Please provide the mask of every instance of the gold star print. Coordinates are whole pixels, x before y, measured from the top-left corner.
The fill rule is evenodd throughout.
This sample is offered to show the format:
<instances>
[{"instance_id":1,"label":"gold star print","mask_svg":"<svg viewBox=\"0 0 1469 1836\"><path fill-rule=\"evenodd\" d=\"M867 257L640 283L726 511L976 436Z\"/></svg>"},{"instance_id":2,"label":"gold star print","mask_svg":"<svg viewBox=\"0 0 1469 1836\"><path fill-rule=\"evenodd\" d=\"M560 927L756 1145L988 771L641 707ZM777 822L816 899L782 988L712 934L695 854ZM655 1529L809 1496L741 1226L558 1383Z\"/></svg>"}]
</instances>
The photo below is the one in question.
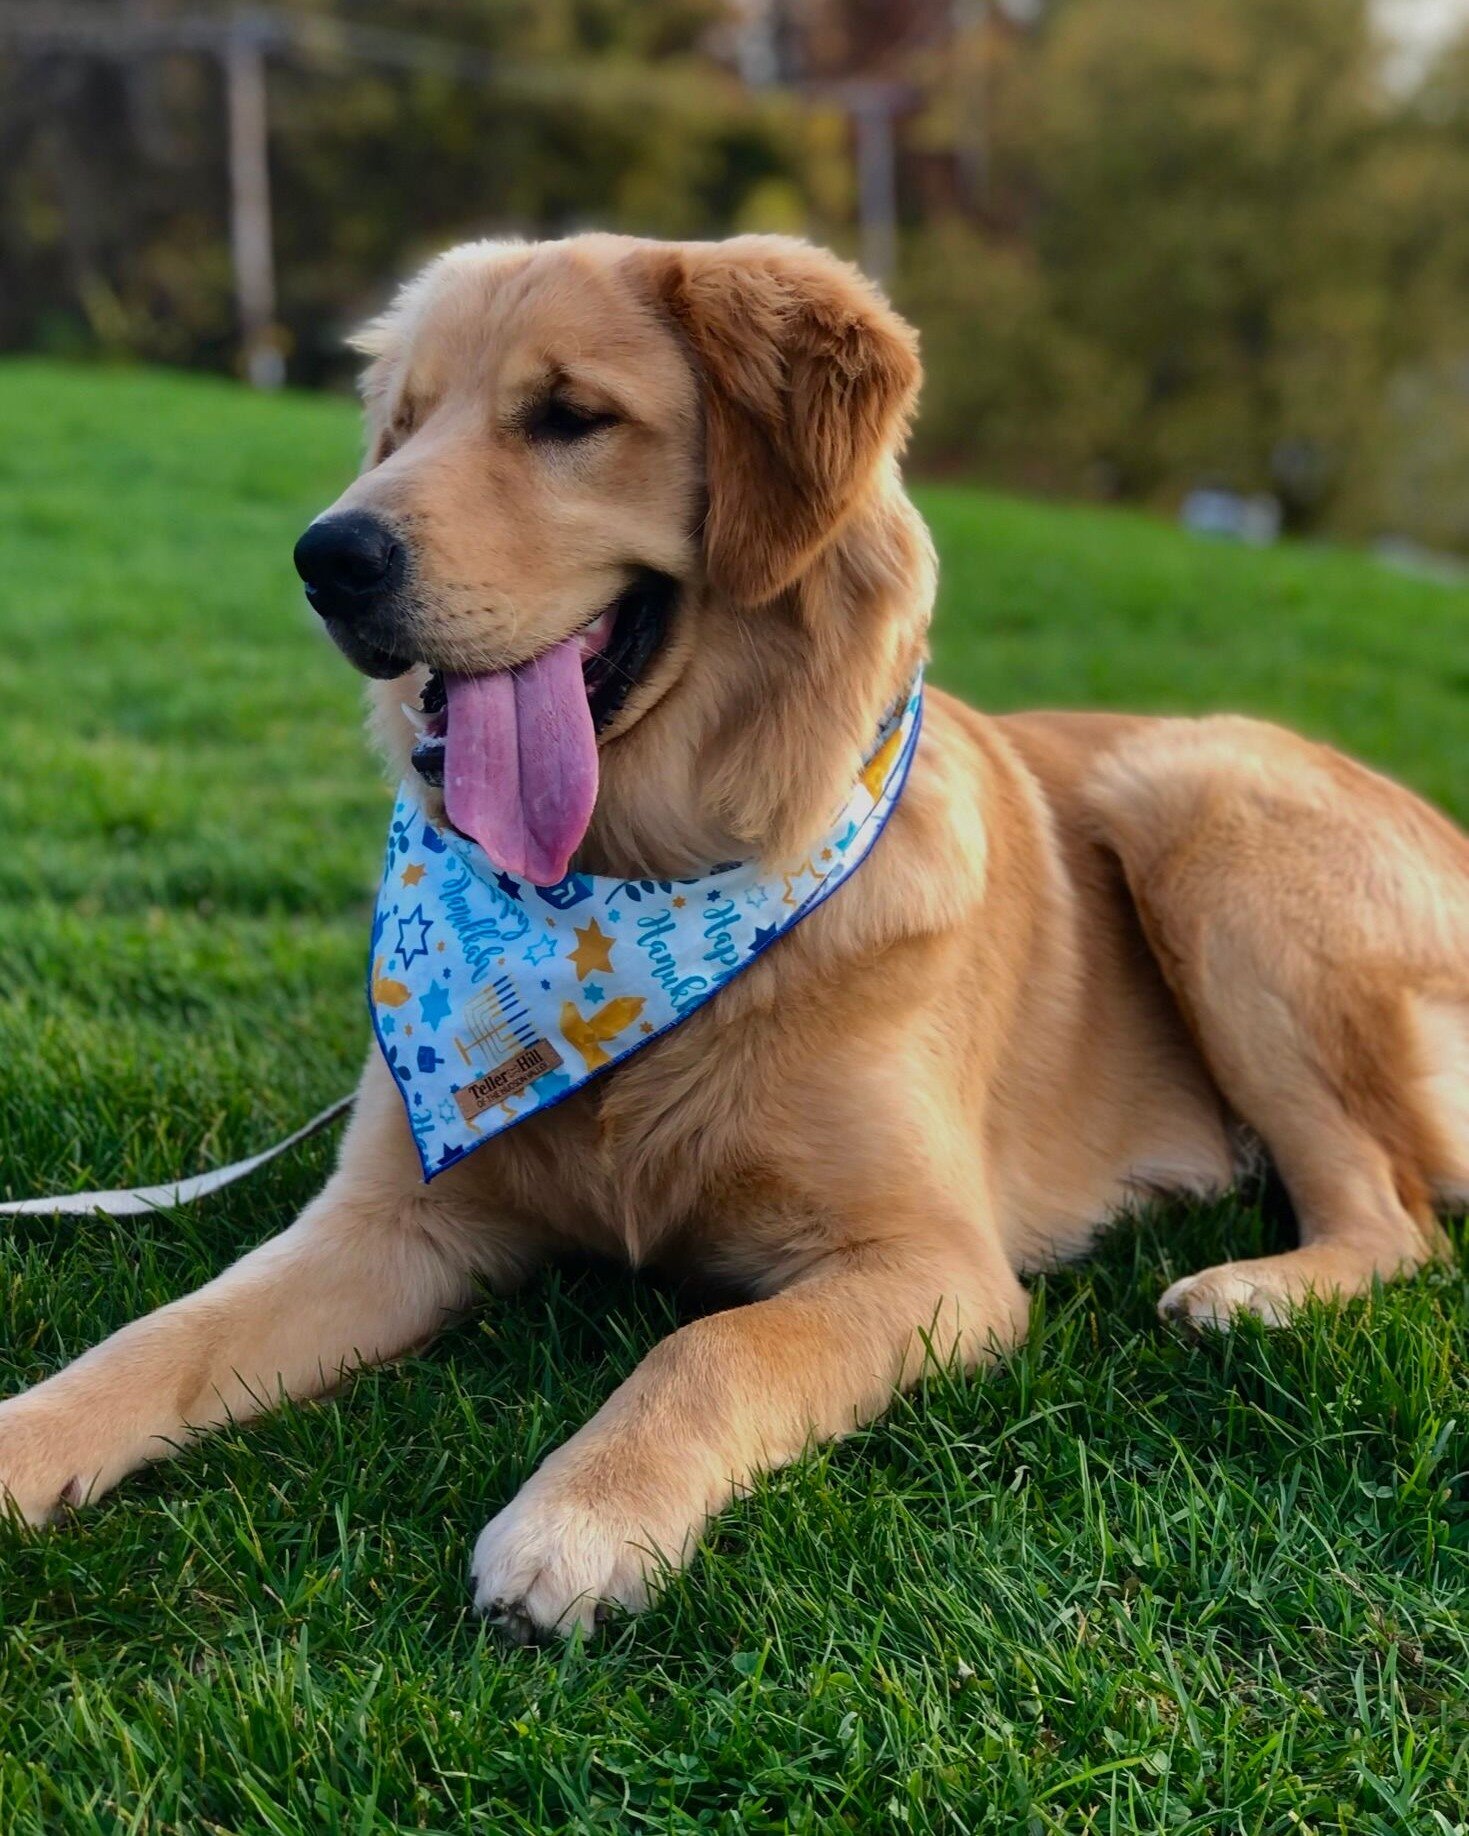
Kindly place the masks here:
<instances>
[{"instance_id":1,"label":"gold star print","mask_svg":"<svg viewBox=\"0 0 1469 1836\"><path fill-rule=\"evenodd\" d=\"M788 873L782 873L784 884L783 904L793 906L798 903L792 883L804 875L814 875L811 863L808 859Z\"/></svg>"},{"instance_id":2,"label":"gold star print","mask_svg":"<svg viewBox=\"0 0 1469 1836\"><path fill-rule=\"evenodd\" d=\"M578 947L570 952L570 960L575 964L579 981L595 970L608 973L612 971L610 952L614 941L602 932L595 918L587 927L574 927Z\"/></svg>"},{"instance_id":3,"label":"gold star print","mask_svg":"<svg viewBox=\"0 0 1469 1836\"><path fill-rule=\"evenodd\" d=\"M832 858L832 850L829 848L822 850L820 858L824 861L830 861Z\"/></svg>"},{"instance_id":4,"label":"gold star print","mask_svg":"<svg viewBox=\"0 0 1469 1836\"><path fill-rule=\"evenodd\" d=\"M405 868L401 875L401 883L407 887L416 887L424 877L425 869L421 863L413 862Z\"/></svg>"},{"instance_id":5,"label":"gold star print","mask_svg":"<svg viewBox=\"0 0 1469 1836\"><path fill-rule=\"evenodd\" d=\"M645 1021L640 1024L640 1032L645 1035L652 1033L654 1029L651 1023Z\"/></svg>"},{"instance_id":6,"label":"gold star print","mask_svg":"<svg viewBox=\"0 0 1469 1836\"><path fill-rule=\"evenodd\" d=\"M675 896L672 901L673 907L681 909L686 905L686 899L682 896Z\"/></svg>"}]
</instances>

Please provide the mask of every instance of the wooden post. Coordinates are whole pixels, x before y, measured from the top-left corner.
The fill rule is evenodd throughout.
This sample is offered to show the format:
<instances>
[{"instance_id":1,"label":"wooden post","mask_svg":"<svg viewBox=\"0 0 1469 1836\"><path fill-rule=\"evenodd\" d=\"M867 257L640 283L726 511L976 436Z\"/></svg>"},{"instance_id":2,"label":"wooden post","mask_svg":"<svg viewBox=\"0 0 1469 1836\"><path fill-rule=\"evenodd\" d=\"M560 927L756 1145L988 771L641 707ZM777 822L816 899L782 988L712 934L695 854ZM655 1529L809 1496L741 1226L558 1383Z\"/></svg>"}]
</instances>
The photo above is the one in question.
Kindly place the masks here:
<instances>
[{"instance_id":1,"label":"wooden post","mask_svg":"<svg viewBox=\"0 0 1469 1836\"><path fill-rule=\"evenodd\" d=\"M233 16L222 53L227 102L231 215L231 249L244 374L254 387L272 390L284 382L284 361L277 332L268 154L268 114L264 33L247 13Z\"/></svg>"},{"instance_id":2,"label":"wooden post","mask_svg":"<svg viewBox=\"0 0 1469 1836\"><path fill-rule=\"evenodd\" d=\"M955 168L961 200L968 212L979 213L986 200L990 177L988 67L987 62L991 19L990 0L952 0L951 18L957 61L957 117L955 147Z\"/></svg>"},{"instance_id":3,"label":"wooden post","mask_svg":"<svg viewBox=\"0 0 1469 1836\"><path fill-rule=\"evenodd\" d=\"M897 267L897 214L894 129L895 91L886 84L853 85L852 110L856 139L858 201L862 268L882 286L890 285Z\"/></svg>"}]
</instances>

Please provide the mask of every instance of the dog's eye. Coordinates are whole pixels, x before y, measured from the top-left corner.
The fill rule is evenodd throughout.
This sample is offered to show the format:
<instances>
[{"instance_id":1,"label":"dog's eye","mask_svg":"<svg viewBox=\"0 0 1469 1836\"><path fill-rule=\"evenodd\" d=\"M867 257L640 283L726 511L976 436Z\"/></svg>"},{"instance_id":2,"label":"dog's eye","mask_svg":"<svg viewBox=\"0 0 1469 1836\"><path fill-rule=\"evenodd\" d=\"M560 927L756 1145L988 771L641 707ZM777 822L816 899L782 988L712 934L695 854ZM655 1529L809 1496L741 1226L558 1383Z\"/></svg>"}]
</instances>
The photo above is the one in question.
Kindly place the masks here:
<instances>
[{"instance_id":1,"label":"dog's eye","mask_svg":"<svg viewBox=\"0 0 1469 1836\"><path fill-rule=\"evenodd\" d=\"M396 412L379 434L373 448L372 458L374 464L382 463L400 448L415 431L415 417L412 409L404 407Z\"/></svg>"},{"instance_id":2,"label":"dog's eye","mask_svg":"<svg viewBox=\"0 0 1469 1836\"><path fill-rule=\"evenodd\" d=\"M618 418L611 413L592 411L578 407L561 397L552 396L537 406L527 419L527 432L533 440L564 444L578 441L615 424Z\"/></svg>"}]
</instances>

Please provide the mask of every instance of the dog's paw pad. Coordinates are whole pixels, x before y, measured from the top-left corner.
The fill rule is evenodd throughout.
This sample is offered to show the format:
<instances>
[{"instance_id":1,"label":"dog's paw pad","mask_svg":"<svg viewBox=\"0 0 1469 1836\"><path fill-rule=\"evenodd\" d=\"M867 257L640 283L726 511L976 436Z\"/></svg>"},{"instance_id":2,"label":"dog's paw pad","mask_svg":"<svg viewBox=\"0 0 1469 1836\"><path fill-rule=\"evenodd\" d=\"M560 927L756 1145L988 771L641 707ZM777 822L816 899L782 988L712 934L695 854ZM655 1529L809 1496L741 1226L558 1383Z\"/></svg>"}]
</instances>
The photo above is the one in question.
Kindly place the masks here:
<instances>
[{"instance_id":1,"label":"dog's paw pad","mask_svg":"<svg viewBox=\"0 0 1469 1836\"><path fill-rule=\"evenodd\" d=\"M1194 1330L1212 1329L1227 1331L1240 1316L1250 1315L1273 1327L1287 1322L1293 1307L1291 1296L1255 1270L1227 1264L1181 1278L1169 1287L1158 1302L1158 1311L1163 1320Z\"/></svg>"},{"instance_id":2,"label":"dog's paw pad","mask_svg":"<svg viewBox=\"0 0 1469 1836\"><path fill-rule=\"evenodd\" d=\"M512 1601L497 1598L481 1604L476 1608L482 1620L495 1635L508 1645L523 1647L545 1642L547 1635L544 1629L539 1627L526 1609L524 1602Z\"/></svg>"},{"instance_id":3,"label":"dog's paw pad","mask_svg":"<svg viewBox=\"0 0 1469 1836\"><path fill-rule=\"evenodd\" d=\"M615 1613L638 1610L649 1600L652 1560L627 1516L587 1504L584 1494L543 1471L481 1532L470 1568L475 1606L489 1625L508 1642L522 1644L581 1633L589 1638Z\"/></svg>"}]
</instances>

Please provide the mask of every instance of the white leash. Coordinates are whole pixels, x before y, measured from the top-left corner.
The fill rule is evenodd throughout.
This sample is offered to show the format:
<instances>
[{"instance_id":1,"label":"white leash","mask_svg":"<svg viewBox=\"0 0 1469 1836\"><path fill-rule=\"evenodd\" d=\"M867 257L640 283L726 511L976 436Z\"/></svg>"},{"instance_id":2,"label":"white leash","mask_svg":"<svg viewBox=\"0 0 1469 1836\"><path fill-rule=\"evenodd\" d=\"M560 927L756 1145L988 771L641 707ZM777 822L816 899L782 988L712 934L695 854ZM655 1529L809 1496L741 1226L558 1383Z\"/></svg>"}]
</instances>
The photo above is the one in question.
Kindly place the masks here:
<instances>
[{"instance_id":1,"label":"white leash","mask_svg":"<svg viewBox=\"0 0 1469 1836\"><path fill-rule=\"evenodd\" d=\"M0 1215L87 1215L98 1212L119 1218L190 1204L241 1179L271 1161L336 1120L353 1104L355 1093L336 1100L287 1137L263 1151L219 1169L164 1184L135 1188L51 1196L0 1203Z\"/></svg>"}]
</instances>

